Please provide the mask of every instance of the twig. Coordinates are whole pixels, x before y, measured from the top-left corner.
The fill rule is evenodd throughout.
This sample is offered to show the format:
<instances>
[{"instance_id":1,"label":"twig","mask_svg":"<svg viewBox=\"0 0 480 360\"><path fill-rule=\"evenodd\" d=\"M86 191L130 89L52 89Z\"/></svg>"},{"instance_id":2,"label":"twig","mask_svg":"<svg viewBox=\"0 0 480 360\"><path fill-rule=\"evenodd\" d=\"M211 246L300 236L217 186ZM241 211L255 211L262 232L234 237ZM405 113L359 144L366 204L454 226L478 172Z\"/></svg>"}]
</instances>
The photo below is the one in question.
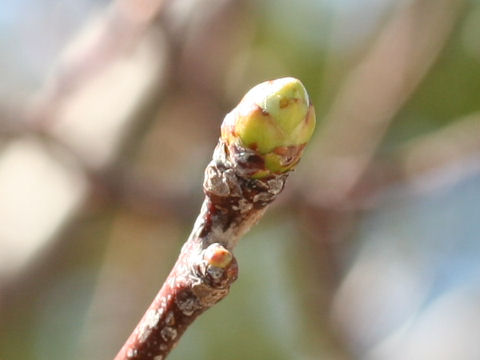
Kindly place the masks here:
<instances>
[{"instance_id":1,"label":"twig","mask_svg":"<svg viewBox=\"0 0 480 360\"><path fill-rule=\"evenodd\" d=\"M282 189L286 175L280 175L267 180L249 180L237 175L230 162L226 160L226 146L221 140L216 149L214 158L207 168L204 189L206 197L200 214L176 264L153 303L116 359L154 359L160 359L168 353L186 328L197 316L227 295L230 286L237 276L237 264L230 251L240 236L261 217L265 208ZM220 263L215 266L215 258L221 258Z\"/></svg>"},{"instance_id":2,"label":"twig","mask_svg":"<svg viewBox=\"0 0 480 360\"><path fill-rule=\"evenodd\" d=\"M241 236L246 232L260 219L267 207L283 189L288 173L299 160L305 145L311 135L315 122L313 109L303 86L297 79L287 78L261 84L250 91L233 111L227 115L222 126L222 135L214 152L212 160L205 170L204 191L206 197L192 232L184 246L176 263L155 299L115 359L159 360L164 359L178 341L180 337L196 317L226 296L232 283L236 280L238 272L237 263L232 251Z\"/></svg>"},{"instance_id":3,"label":"twig","mask_svg":"<svg viewBox=\"0 0 480 360\"><path fill-rule=\"evenodd\" d=\"M305 198L314 205L325 206L339 206L346 202L349 193L361 179L372 160L394 116L398 112L421 82L437 59L462 12L464 0L443 0L435 2L415 0L399 10L387 24L370 50L355 69L349 74L330 111L326 116L321 134L312 145L311 153L315 154L312 176L308 177L309 187L302 181L302 188L307 190Z\"/></svg>"},{"instance_id":4,"label":"twig","mask_svg":"<svg viewBox=\"0 0 480 360\"><path fill-rule=\"evenodd\" d=\"M480 128L480 113L473 113L456 120L451 124L440 129L418 137L405 143L385 159L379 158L373 163L363 179L353 190L349 197L351 207L356 209L369 207L371 203L376 203L388 189L395 185L402 184L414 184L423 186L415 186L415 193L420 190L432 191L441 186L450 185L478 172L479 163L477 159L480 152L480 140L478 136Z\"/></svg>"},{"instance_id":5,"label":"twig","mask_svg":"<svg viewBox=\"0 0 480 360\"><path fill-rule=\"evenodd\" d=\"M95 33L90 29L94 26L90 23L88 29L91 33L89 41L80 44L78 39L70 44L69 52L65 53L60 60L51 79L47 83L39 97L39 101L27 114L28 120L36 126L48 128L55 122L59 106L70 97L74 95L76 91L86 85L125 52L138 43L140 39L151 26L155 19L160 16L168 1L164 0L141 1L125 0L115 0L107 8L104 15L98 23L98 27ZM86 37L84 33L80 33L79 35Z\"/></svg>"}]
</instances>

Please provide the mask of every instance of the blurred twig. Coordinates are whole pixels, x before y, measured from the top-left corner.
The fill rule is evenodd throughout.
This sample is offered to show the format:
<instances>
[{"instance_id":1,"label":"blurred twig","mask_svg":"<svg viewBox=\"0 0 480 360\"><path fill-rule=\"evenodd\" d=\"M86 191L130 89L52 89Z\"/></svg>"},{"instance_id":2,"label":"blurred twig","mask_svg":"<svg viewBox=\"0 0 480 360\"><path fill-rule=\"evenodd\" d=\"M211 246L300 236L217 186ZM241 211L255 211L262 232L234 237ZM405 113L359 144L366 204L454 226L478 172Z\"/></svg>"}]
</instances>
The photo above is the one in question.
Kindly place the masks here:
<instances>
[{"instance_id":1,"label":"blurred twig","mask_svg":"<svg viewBox=\"0 0 480 360\"><path fill-rule=\"evenodd\" d=\"M480 113L475 113L455 121L450 125L434 132L420 137L413 140L401 147L396 155L400 160L400 166L405 175L404 178L408 178L456 163L475 156L480 150Z\"/></svg>"},{"instance_id":2,"label":"blurred twig","mask_svg":"<svg viewBox=\"0 0 480 360\"><path fill-rule=\"evenodd\" d=\"M124 166L111 164L103 169L92 166L87 159L66 141L51 131L51 127L57 120L65 102L75 97L78 90L96 80L96 76L131 48L137 45L140 39L171 1L167 0L140 1L118 0L112 3L95 23L89 22L87 30L88 36L80 41L75 39L58 64L54 72L41 91L32 107L24 109L4 107L0 114L0 136L11 139L27 134L37 135L49 142L60 144L66 152L75 157L90 180L96 195L124 203L138 210L150 213L161 213L167 208L181 216L185 215L186 205L174 206L172 204L184 204L183 194L174 194L150 185L131 176Z\"/></svg>"},{"instance_id":3,"label":"blurred twig","mask_svg":"<svg viewBox=\"0 0 480 360\"><path fill-rule=\"evenodd\" d=\"M380 185L371 169L376 151L394 117L421 82L437 58L446 42L461 11L463 1L440 0L435 2L418 0L403 6L394 14L364 57L348 76L324 122L320 129L313 147L309 153L309 184L301 183L292 197L302 215L304 232L316 257L312 266L316 269L314 282L323 286L312 290L316 305L320 310L319 318L328 317L328 305L341 277L340 270L339 248L354 231L360 212L352 204L356 187L367 177L369 183ZM336 330L331 329L327 332L332 334L332 343L337 344L344 342ZM382 191L380 186L370 191ZM336 348L348 349L347 344Z\"/></svg>"},{"instance_id":4,"label":"blurred twig","mask_svg":"<svg viewBox=\"0 0 480 360\"><path fill-rule=\"evenodd\" d=\"M398 11L387 24L370 51L347 79L326 119L311 154L315 154L314 172L311 181L312 191L308 191L308 200L320 204L341 203L364 173L395 114L410 96L429 70L446 42L460 12L462 1L443 0L434 2L418 0Z\"/></svg>"},{"instance_id":5,"label":"blurred twig","mask_svg":"<svg viewBox=\"0 0 480 360\"><path fill-rule=\"evenodd\" d=\"M477 160L480 153L480 113L475 113L454 121L452 124L441 129L416 138L401 146L386 158L380 158L371 164L366 176L356 186L350 197L350 204L352 208L363 209L374 206L386 191L393 186L401 183L418 185L414 190L431 191L445 185L449 185L479 171L480 162Z\"/></svg>"},{"instance_id":6,"label":"blurred twig","mask_svg":"<svg viewBox=\"0 0 480 360\"><path fill-rule=\"evenodd\" d=\"M95 31L87 41L76 47L67 51L67 55L59 63L52 77L47 83L35 107L29 111L29 122L37 126L48 127L50 122L54 121L57 112L63 101L84 85L92 80L96 74L112 63L114 59L132 46L137 44L139 39L144 33L148 27L160 14L167 0L138 1L128 0L117 0L107 9L106 13L91 31Z\"/></svg>"},{"instance_id":7,"label":"blurred twig","mask_svg":"<svg viewBox=\"0 0 480 360\"><path fill-rule=\"evenodd\" d=\"M370 50L347 78L331 110L328 114L311 151L307 153L311 164L309 186L302 185L299 191L302 205L309 204L306 214L314 235L313 242L317 244L319 254L324 254L324 261L318 262L330 264L327 272L336 274L335 252L323 243L334 244L345 237L351 230L357 217L352 194L363 178L368 178L368 184L381 184L373 178L375 174L365 172L375 167L370 165L377 148L394 116L416 88L431 67L446 42L460 12L462 1L443 0L436 2L418 0L405 7L401 7L387 24ZM330 280L334 282L338 278L335 274ZM371 194L376 190L370 188Z\"/></svg>"}]
</instances>

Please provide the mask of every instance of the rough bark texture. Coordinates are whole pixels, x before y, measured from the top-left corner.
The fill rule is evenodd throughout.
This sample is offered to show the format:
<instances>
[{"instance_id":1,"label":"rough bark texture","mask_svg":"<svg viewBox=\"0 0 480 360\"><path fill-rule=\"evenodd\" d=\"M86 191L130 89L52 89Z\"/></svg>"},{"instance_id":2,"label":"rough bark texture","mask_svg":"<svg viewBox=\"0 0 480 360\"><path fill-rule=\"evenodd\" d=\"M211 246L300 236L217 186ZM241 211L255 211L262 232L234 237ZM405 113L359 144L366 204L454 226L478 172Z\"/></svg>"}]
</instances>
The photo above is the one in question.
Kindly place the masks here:
<instances>
[{"instance_id":1,"label":"rough bark texture","mask_svg":"<svg viewBox=\"0 0 480 360\"><path fill-rule=\"evenodd\" d=\"M205 199L191 234L183 247L179 257L163 286L143 317L114 360L138 359L144 360L149 359L159 360L164 359L178 341L183 333L196 317L226 296L232 283L236 280L238 272L237 263L231 252L239 239L249 228L259 220L266 208L283 189L288 174L274 175L260 179L253 179L251 176L264 168L263 158L251 150L234 145L228 145L220 138L211 161L205 171L204 189Z\"/></svg>"}]
</instances>

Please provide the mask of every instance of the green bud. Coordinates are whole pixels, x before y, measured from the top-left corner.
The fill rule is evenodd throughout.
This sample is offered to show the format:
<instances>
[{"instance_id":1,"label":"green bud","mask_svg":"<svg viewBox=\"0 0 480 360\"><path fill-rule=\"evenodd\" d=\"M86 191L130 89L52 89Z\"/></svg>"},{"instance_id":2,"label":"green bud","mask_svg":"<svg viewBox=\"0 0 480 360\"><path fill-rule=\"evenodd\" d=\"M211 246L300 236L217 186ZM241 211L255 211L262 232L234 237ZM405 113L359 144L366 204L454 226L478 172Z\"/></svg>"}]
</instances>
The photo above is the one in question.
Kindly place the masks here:
<instances>
[{"instance_id":1,"label":"green bud","mask_svg":"<svg viewBox=\"0 0 480 360\"><path fill-rule=\"evenodd\" d=\"M291 170L300 159L303 149L312 135L315 125L315 113L303 84L295 78L288 77L262 83L252 88L243 98L237 106L226 116L222 125L222 139L229 145L236 145L255 151L264 161L264 169L260 169L252 176L258 178L281 173Z\"/></svg>"}]
</instances>

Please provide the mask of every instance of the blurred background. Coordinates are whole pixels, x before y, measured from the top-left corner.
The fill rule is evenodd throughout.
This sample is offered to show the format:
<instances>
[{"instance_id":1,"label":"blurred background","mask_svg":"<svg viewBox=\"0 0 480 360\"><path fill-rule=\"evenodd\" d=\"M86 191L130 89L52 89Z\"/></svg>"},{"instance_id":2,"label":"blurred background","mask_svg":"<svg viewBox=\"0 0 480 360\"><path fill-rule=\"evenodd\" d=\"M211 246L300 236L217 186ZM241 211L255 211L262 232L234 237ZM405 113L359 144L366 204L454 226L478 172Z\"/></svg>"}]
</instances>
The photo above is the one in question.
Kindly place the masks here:
<instances>
[{"instance_id":1,"label":"blurred background","mask_svg":"<svg viewBox=\"0 0 480 360\"><path fill-rule=\"evenodd\" d=\"M202 201L203 170L210 159L223 117L250 87L264 80L293 75L304 81L318 112L318 128L296 172L289 179L285 190L260 223L240 243L236 251L241 276L226 299L198 319L171 354L170 359L253 359L480 360L480 157L480 1L470 0L113 0L1 0L0 13L0 360L112 359L161 286L191 228Z\"/></svg>"}]
</instances>

